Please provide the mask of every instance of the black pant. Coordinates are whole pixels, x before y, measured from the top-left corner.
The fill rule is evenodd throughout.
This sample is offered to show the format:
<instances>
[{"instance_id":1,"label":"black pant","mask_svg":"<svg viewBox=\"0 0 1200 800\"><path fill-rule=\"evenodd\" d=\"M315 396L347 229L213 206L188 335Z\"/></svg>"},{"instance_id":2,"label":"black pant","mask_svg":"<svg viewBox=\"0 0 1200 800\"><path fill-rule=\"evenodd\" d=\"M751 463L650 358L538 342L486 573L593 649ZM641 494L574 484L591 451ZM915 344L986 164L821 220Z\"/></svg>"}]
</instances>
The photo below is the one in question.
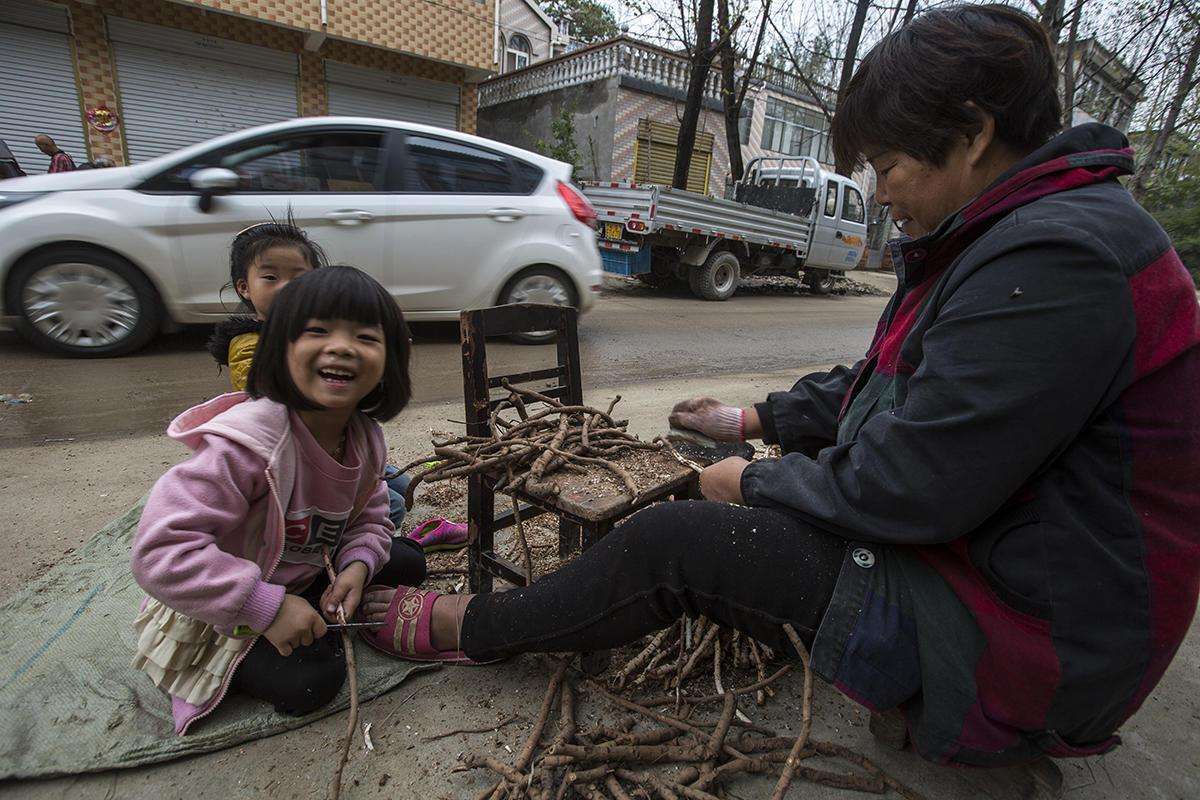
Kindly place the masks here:
<instances>
[{"instance_id":1,"label":"black pant","mask_svg":"<svg viewBox=\"0 0 1200 800\"><path fill-rule=\"evenodd\" d=\"M788 515L772 510L709 502L691 501L659 504L638 512L577 558L525 589L478 595L467 605L461 637L462 649L473 659L486 660L526 652L596 651L623 645L671 624L683 614L694 617L702 615L754 637L780 653L794 657L795 651L780 625L790 623L809 646L830 601L846 548L846 541Z\"/></svg>"},{"instance_id":2,"label":"black pant","mask_svg":"<svg viewBox=\"0 0 1200 800\"><path fill-rule=\"evenodd\" d=\"M346 675L339 635L329 634L310 645L296 647L290 656L283 657L265 637L259 637L235 673L232 683L233 689L272 704L277 712L299 716L308 714L332 701L345 681ZM427 577L424 553L417 543L408 538L397 537L392 540L390 560L372 580L372 584L417 586ZM300 596L316 607L329 582L323 572Z\"/></svg>"}]
</instances>

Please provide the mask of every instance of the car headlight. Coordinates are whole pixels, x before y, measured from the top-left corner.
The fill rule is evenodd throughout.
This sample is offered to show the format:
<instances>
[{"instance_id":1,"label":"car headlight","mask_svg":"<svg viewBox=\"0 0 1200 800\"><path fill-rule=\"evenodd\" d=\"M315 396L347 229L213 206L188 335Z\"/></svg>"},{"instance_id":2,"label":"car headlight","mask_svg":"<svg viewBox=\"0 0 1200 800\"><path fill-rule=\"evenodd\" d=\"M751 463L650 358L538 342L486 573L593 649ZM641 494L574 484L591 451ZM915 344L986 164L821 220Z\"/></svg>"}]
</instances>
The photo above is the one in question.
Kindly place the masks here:
<instances>
[{"instance_id":1,"label":"car headlight","mask_svg":"<svg viewBox=\"0 0 1200 800\"><path fill-rule=\"evenodd\" d=\"M0 209L2 209L43 196L48 193L44 192L5 192L0 189Z\"/></svg>"}]
</instances>

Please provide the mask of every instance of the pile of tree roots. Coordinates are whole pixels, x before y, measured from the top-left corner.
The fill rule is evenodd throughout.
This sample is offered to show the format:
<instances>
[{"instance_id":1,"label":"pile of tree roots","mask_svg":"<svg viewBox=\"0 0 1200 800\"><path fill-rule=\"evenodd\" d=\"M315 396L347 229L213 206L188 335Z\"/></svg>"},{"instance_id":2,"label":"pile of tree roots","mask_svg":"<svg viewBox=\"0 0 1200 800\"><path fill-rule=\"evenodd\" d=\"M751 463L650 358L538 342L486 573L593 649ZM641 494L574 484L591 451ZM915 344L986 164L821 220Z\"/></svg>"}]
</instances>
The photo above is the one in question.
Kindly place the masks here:
<instances>
[{"instance_id":1,"label":"pile of tree roots","mask_svg":"<svg viewBox=\"0 0 1200 800\"><path fill-rule=\"evenodd\" d=\"M660 437L651 442L643 442L627 431L628 420L614 420L612 413L621 396L615 397L606 411L586 405L565 405L557 399L532 390L503 383L509 394L491 411L489 436L462 436L433 440L433 462L424 457L404 466L402 472L416 471L406 492L406 503L411 509L414 491L421 483L445 480L483 472L500 476L494 489L510 493L522 490L535 497L548 498L558 491L550 476L560 471L585 472L588 465L602 466L617 478L631 499L637 499L640 490L630 473L613 459L636 450L674 451L666 440ZM547 407L530 411L526 401L544 403Z\"/></svg>"},{"instance_id":2,"label":"pile of tree roots","mask_svg":"<svg viewBox=\"0 0 1200 800\"><path fill-rule=\"evenodd\" d=\"M589 677L565 660L551 659L553 671L532 731L512 764L475 751L461 754L461 769L486 769L495 776L475 800L499 800L503 798L617 800L636 798L663 800L720 800L733 780L745 774L773 776L776 780L772 800L781 800L797 780L842 790L918 800L923 796L893 778L870 759L842 745L812 738L812 679L807 650L790 625L783 626L804 674L800 735L786 738L752 722L741 709L768 704L775 691L774 683L794 669L796 661L777 661L775 652L754 640L701 618L697 621L683 619L648 639L635 655L598 678ZM617 724L584 728L576 717L576 702L586 696L601 701L619 713ZM734 675L748 673L758 679L739 687L725 686ZM554 707L558 708L557 732L544 742ZM714 693L696 694L697 686L707 684L710 675ZM720 708L717 718L705 720L704 707ZM634 700L640 690L657 693ZM820 768L805 762L819 760Z\"/></svg>"}]
</instances>

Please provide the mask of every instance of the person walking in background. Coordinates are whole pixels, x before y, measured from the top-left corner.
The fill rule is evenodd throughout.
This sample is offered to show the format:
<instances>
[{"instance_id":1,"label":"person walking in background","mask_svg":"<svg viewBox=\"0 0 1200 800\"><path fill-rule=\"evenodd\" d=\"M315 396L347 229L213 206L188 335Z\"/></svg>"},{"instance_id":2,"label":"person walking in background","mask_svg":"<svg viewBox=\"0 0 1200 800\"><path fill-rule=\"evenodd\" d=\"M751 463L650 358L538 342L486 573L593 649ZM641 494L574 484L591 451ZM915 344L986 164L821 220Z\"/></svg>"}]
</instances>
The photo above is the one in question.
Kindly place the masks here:
<instances>
[{"instance_id":1,"label":"person walking in background","mask_svg":"<svg viewBox=\"0 0 1200 800\"><path fill-rule=\"evenodd\" d=\"M59 148L51 136L45 134L41 134L35 137L35 144L40 151L50 157L51 161L48 173L54 173L74 171L76 166L71 156Z\"/></svg>"}]
</instances>

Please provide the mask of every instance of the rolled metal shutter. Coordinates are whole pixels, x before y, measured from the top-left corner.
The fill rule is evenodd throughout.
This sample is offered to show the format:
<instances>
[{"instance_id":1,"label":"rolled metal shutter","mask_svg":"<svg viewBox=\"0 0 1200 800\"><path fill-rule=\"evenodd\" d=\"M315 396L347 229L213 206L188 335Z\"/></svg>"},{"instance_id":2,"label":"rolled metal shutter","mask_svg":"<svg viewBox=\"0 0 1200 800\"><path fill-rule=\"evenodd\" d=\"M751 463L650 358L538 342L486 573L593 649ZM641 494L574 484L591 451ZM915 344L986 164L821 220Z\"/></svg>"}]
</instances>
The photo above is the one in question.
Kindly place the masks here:
<instances>
[{"instance_id":1,"label":"rolled metal shutter","mask_svg":"<svg viewBox=\"0 0 1200 800\"><path fill-rule=\"evenodd\" d=\"M68 33L69 23L66 8L38 3L4 0L0 5L0 139L4 139L27 174L45 173L49 166L49 158L36 149L33 140L37 134L46 133L79 164L88 159L87 148Z\"/></svg>"},{"instance_id":2,"label":"rolled metal shutter","mask_svg":"<svg viewBox=\"0 0 1200 800\"><path fill-rule=\"evenodd\" d=\"M634 160L634 181L642 183L649 183L672 186L679 131L679 126L657 122L643 117L639 121ZM714 140L713 134L697 132L686 187L689 191L706 194L708 190Z\"/></svg>"},{"instance_id":3,"label":"rolled metal shutter","mask_svg":"<svg viewBox=\"0 0 1200 800\"><path fill-rule=\"evenodd\" d=\"M459 113L460 91L459 85L398 74L327 60L325 64L328 89L329 114L337 116L354 116L375 117L427 124L457 130Z\"/></svg>"},{"instance_id":4,"label":"rolled metal shutter","mask_svg":"<svg viewBox=\"0 0 1200 800\"><path fill-rule=\"evenodd\" d=\"M175 29L108 16L109 37L114 50L128 153L134 164L225 133L298 116L297 100L298 58L296 54Z\"/></svg>"}]
</instances>

